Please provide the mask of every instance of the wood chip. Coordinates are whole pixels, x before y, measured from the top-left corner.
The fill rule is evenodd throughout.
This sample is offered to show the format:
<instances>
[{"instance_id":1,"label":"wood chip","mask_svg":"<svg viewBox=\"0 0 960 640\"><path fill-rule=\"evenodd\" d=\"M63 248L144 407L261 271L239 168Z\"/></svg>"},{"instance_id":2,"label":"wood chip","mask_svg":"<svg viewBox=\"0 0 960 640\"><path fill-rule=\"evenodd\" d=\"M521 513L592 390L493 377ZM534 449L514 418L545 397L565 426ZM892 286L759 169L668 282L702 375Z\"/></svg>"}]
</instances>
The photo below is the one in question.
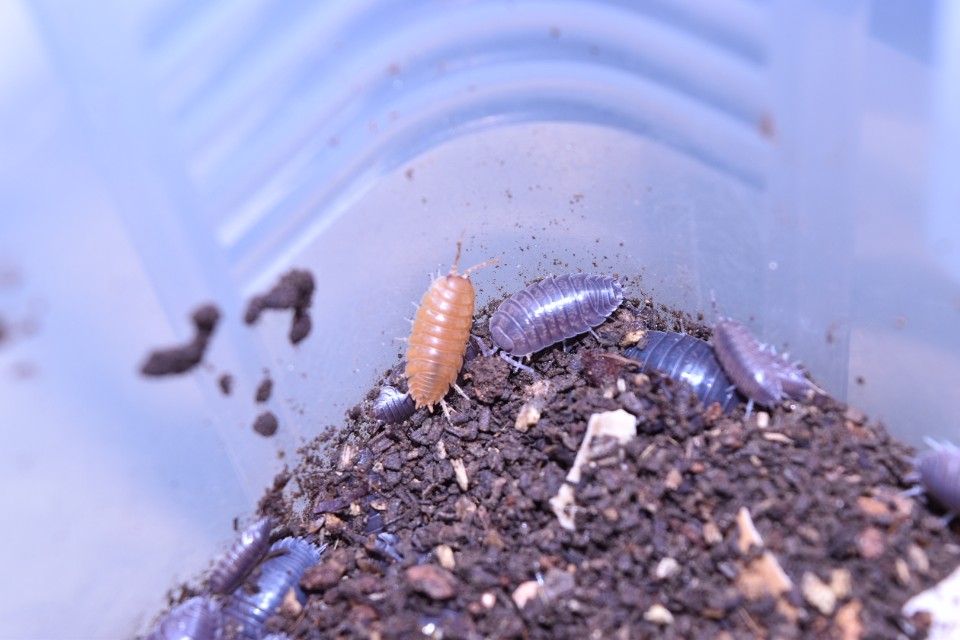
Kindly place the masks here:
<instances>
[{"instance_id":1,"label":"wood chip","mask_svg":"<svg viewBox=\"0 0 960 640\"><path fill-rule=\"evenodd\" d=\"M747 598L753 600L768 596L778 596L787 592L792 588L792 582L783 570L776 559L769 551L765 551L762 555L749 562L737 577L736 582L739 589Z\"/></svg>"},{"instance_id":2,"label":"wood chip","mask_svg":"<svg viewBox=\"0 0 960 640\"><path fill-rule=\"evenodd\" d=\"M659 604L654 604L645 612L643 616L645 620L664 626L672 624L674 620L672 613L665 607Z\"/></svg>"},{"instance_id":3,"label":"wood chip","mask_svg":"<svg viewBox=\"0 0 960 640\"><path fill-rule=\"evenodd\" d=\"M332 559L310 567L305 570L299 584L306 591L323 591L332 587L338 583L346 571L346 567L343 563Z\"/></svg>"},{"instance_id":4,"label":"wood chip","mask_svg":"<svg viewBox=\"0 0 960 640\"><path fill-rule=\"evenodd\" d=\"M902 612L905 617L911 618L917 614L925 612L930 614L932 624L927 636L929 640L948 640L960 637L960 567L941 582L913 597L903 607Z\"/></svg>"},{"instance_id":5,"label":"wood chip","mask_svg":"<svg viewBox=\"0 0 960 640\"><path fill-rule=\"evenodd\" d=\"M789 437L781 433L777 432L763 433L762 436L765 440L785 444L791 444L795 441Z\"/></svg>"},{"instance_id":6,"label":"wood chip","mask_svg":"<svg viewBox=\"0 0 960 640\"><path fill-rule=\"evenodd\" d=\"M552 509L556 515L561 526L566 529L571 531L575 530L575 514L577 509L575 501L575 495L573 487L568 484L562 484L556 496L549 500Z\"/></svg>"},{"instance_id":7,"label":"wood chip","mask_svg":"<svg viewBox=\"0 0 960 640\"><path fill-rule=\"evenodd\" d=\"M761 555L745 563L741 561L742 571L737 575L735 583L742 594L752 600L770 596L777 597L777 610L789 619L796 620L799 614L795 607L788 602L784 596L792 589L792 582L770 551L764 551ZM748 510L743 506L738 513L737 520L739 534L737 543L741 553L746 554L752 546L763 546L762 538L754 525Z\"/></svg>"},{"instance_id":8,"label":"wood chip","mask_svg":"<svg viewBox=\"0 0 960 640\"><path fill-rule=\"evenodd\" d=\"M902 558L897 558L895 561L895 569L898 582L903 586L909 586L911 579L910 571L906 561Z\"/></svg>"},{"instance_id":9,"label":"wood chip","mask_svg":"<svg viewBox=\"0 0 960 640\"><path fill-rule=\"evenodd\" d=\"M801 591L806 601L820 611L823 615L828 616L832 614L836 606L836 596L833 590L817 576L811 572L805 572L802 577L801 582Z\"/></svg>"},{"instance_id":10,"label":"wood chip","mask_svg":"<svg viewBox=\"0 0 960 640\"><path fill-rule=\"evenodd\" d=\"M911 544L907 550L907 556L914 569L921 573L925 574L929 571L930 567L928 556L922 548L915 544Z\"/></svg>"},{"instance_id":11,"label":"wood chip","mask_svg":"<svg viewBox=\"0 0 960 640\"><path fill-rule=\"evenodd\" d=\"M534 580L525 582L521 584L513 591L512 598L517 607L522 609L532 600L540 595L540 586L538 582Z\"/></svg>"},{"instance_id":12,"label":"wood chip","mask_svg":"<svg viewBox=\"0 0 960 640\"><path fill-rule=\"evenodd\" d=\"M833 569L831 573L830 587L837 599L838 600L844 600L850 595L852 588L852 577L850 571L846 569Z\"/></svg>"},{"instance_id":13,"label":"wood chip","mask_svg":"<svg viewBox=\"0 0 960 640\"><path fill-rule=\"evenodd\" d=\"M741 507L737 516L737 521L739 534L738 541L738 548L741 554L746 554L749 550L751 546L763 546L763 541L761 536L755 527L749 512L745 507Z\"/></svg>"},{"instance_id":14,"label":"wood chip","mask_svg":"<svg viewBox=\"0 0 960 640\"><path fill-rule=\"evenodd\" d=\"M890 509L883 502L871 497L862 496L857 499L858 507L867 515L873 517L885 517L890 515Z\"/></svg>"},{"instance_id":15,"label":"wood chip","mask_svg":"<svg viewBox=\"0 0 960 640\"><path fill-rule=\"evenodd\" d=\"M469 483L465 466L463 460L459 458L451 459L451 464L454 471L457 484L464 493L469 489Z\"/></svg>"},{"instance_id":16,"label":"wood chip","mask_svg":"<svg viewBox=\"0 0 960 640\"><path fill-rule=\"evenodd\" d=\"M344 470L352 468L358 451L357 445L351 442L346 442L340 450L337 466L339 469Z\"/></svg>"},{"instance_id":17,"label":"wood chip","mask_svg":"<svg viewBox=\"0 0 960 640\"><path fill-rule=\"evenodd\" d=\"M678 573L680 567L677 561L671 557L664 557L658 563L654 571L654 575L659 581L670 577Z\"/></svg>"},{"instance_id":18,"label":"wood chip","mask_svg":"<svg viewBox=\"0 0 960 640\"><path fill-rule=\"evenodd\" d=\"M601 436L614 437L622 446L636 435L637 420L635 416L622 409L594 414L589 419L587 429L572 466L566 477L566 483L561 486L557 494L549 502L561 525L568 530L575 530L574 517L576 506L573 485L579 483L581 476L581 468L590 458L591 445L594 439Z\"/></svg>"},{"instance_id":19,"label":"wood chip","mask_svg":"<svg viewBox=\"0 0 960 640\"><path fill-rule=\"evenodd\" d=\"M637 344L640 340L644 338L646 331L642 329L635 329L624 334L619 343L619 347L625 348Z\"/></svg>"},{"instance_id":20,"label":"wood chip","mask_svg":"<svg viewBox=\"0 0 960 640\"><path fill-rule=\"evenodd\" d=\"M405 574L407 580L413 590L423 594L434 600L447 600L453 598L456 592L455 588L456 580L454 576L444 569L433 565L416 565L406 569Z\"/></svg>"},{"instance_id":21,"label":"wood chip","mask_svg":"<svg viewBox=\"0 0 960 640\"><path fill-rule=\"evenodd\" d=\"M530 400L522 406L515 421L514 428L522 433L526 433L531 427L536 425L541 420L541 412L544 402L542 398L535 398Z\"/></svg>"},{"instance_id":22,"label":"wood chip","mask_svg":"<svg viewBox=\"0 0 960 640\"><path fill-rule=\"evenodd\" d=\"M885 536L881 530L875 527L870 526L865 528L857 539L857 548L862 558L869 559L875 559L883 554L886 546Z\"/></svg>"},{"instance_id":23,"label":"wood chip","mask_svg":"<svg viewBox=\"0 0 960 640\"><path fill-rule=\"evenodd\" d=\"M704 541L711 546L717 545L723 541L723 536L718 526L713 522L711 521L704 524L703 533Z\"/></svg>"},{"instance_id":24,"label":"wood chip","mask_svg":"<svg viewBox=\"0 0 960 640\"><path fill-rule=\"evenodd\" d=\"M683 479L682 474L675 468L671 468L668 472L664 482L665 487L672 491L676 491L681 486Z\"/></svg>"},{"instance_id":25,"label":"wood chip","mask_svg":"<svg viewBox=\"0 0 960 640\"><path fill-rule=\"evenodd\" d=\"M436 547L435 552L441 567L448 570L453 570L456 565L453 549L446 545L440 545Z\"/></svg>"},{"instance_id":26,"label":"wood chip","mask_svg":"<svg viewBox=\"0 0 960 640\"><path fill-rule=\"evenodd\" d=\"M838 637L842 640L860 640L863 633L863 627L860 618L860 614L862 607L860 601L854 600L844 605L838 610L834 620L836 627L839 631Z\"/></svg>"},{"instance_id":27,"label":"wood chip","mask_svg":"<svg viewBox=\"0 0 960 640\"><path fill-rule=\"evenodd\" d=\"M279 614L290 617L296 617L302 612L303 606L299 600L295 589L291 587L284 596L279 610Z\"/></svg>"},{"instance_id":28,"label":"wood chip","mask_svg":"<svg viewBox=\"0 0 960 640\"><path fill-rule=\"evenodd\" d=\"M770 420L770 415L763 411L759 411L756 415L757 428L761 429L765 429L769 426Z\"/></svg>"}]
</instances>

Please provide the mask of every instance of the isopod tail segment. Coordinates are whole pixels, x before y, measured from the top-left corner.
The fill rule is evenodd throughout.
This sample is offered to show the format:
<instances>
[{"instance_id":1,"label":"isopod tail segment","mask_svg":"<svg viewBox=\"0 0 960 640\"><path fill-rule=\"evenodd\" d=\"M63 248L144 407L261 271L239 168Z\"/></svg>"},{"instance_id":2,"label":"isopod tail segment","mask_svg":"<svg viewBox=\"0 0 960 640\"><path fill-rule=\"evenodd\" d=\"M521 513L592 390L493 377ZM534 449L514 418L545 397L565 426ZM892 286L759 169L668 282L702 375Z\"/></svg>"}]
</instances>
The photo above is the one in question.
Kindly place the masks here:
<instances>
[{"instance_id":1,"label":"isopod tail segment","mask_svg":"<svg viewBox=\"0 0 960 640\"><path fill-rule=\"evenodd\" d=\"M918 481L919 485L900 494L906 496L915 496L924 493L932 498L947 511L940 521L941 525L945 527L960 513L960 448L949 442L940 442L925 437L925 442L931 447L913 460L914 472L903 478L908 481Z\"/></svg>"},{"instance_id":2,"label":"isopod tail segment","mask_svg":"<svg viewBox=\"0 0 960 640\"><path fill-rule=\"evenodd\" d=\"M754 404L769 407L777 405L786 397L799 399L811 390L824 393L818 386L808 379L803 369L783 356L777 355L773 349L759 342L745 325L733 319L720 316L717 310L716 297L711 290L711 301L717 318L714 323L712 344L718 361L733 384L748 400L746 418L751 415Z\"/></svg>"},{"instance_id":3,"label":"isopod tail segment","mask_svg":"<svg viewBox=\"0 0 960 640\"><path fill-rule=\"evenodd\" d=\"M457 254L449 272L434 279L421 300L408 342L404 375L408 381L409 392L418 408L427 407L431 412L436 404L440 404L445 416L450 417L450 410L443 398L452 386L462 397L467 397L455 383L461 369L472 326L475 307L475 290L468 276L474 271L497 263L500 259L492 259L471 267L462 273L458 272L463 240L457 242Z\"/></svg>"}]
</instances>

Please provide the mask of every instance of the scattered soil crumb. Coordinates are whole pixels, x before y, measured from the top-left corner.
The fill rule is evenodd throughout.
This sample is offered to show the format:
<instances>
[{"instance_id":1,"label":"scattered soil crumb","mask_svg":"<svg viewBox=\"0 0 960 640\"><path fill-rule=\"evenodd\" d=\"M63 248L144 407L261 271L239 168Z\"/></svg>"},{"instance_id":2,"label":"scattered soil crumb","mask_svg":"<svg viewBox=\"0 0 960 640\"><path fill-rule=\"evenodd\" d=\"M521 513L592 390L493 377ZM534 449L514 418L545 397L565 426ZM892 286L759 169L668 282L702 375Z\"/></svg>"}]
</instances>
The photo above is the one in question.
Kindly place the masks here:
<instances>
[{"instance_id":1,"label":"scattered soil crumb","mask_svg":"<svg viewBox=\"0 0 960 640\"><path fill-rule=\"evenodd\" d=\"M256 419L253 425L253 429L262 436L267 437L273 436L278 431L278 421L275 415L272 412L268 411L259 415Z\"/></svg>"},{"instance_id":2,"label":"scattered soil crumb","mask_svg":"<svg viewBox=\"0 0 960 640\"><path fill-rule=\"evenodd\" d=\"M151 353L141 369L141 373L146 376L159 376L179 374L189 371L202 361L204 354L220 318L220 313L216 306L209 303L197 309L192 315L192 320L195 327L195 337L187 344L179 347L157 350Z\"/></svg>"},{"instance_id":3,"label":"scattered soil crumb","mask_svg":"<svg viewBox=\"0 0 960 640\"><path fill-rule=\"evenodd\" d=\"M232 393L233 383L234 380L232 375L228 373L224 373L219 377L218 382L220 389L223 395L228 396Z\"/></svg>"},{"instance_id":4,"label":"scattered soil crumb","mask_svg":"<svg viewBox=\"0 0 960 640\"><path fill-rule=\"evenodd\" d=\"M273 380L267 375L258 386L255 395L255 401L258 403L265 403L270 399L273 386Z\"/></svg>"},{"instance_id":5,"label":"scattered soil crumb","mask_svg":"<svg viewBox=\"0 0 960 640\"><path fill-rule=\"evenodd\" d=\"M310 332L312 324L308 311L311 304L314 290L314 279L310 271L294 269L283 275L275 286L267 293L253 297L248 304L244 319L248 325L253 324L258 320L262 312L267 309L284 310L289 309L293 311L293 317L289 334L289 339L292 344L296 344L303 340Z\"/></svg>"}]
</instances>

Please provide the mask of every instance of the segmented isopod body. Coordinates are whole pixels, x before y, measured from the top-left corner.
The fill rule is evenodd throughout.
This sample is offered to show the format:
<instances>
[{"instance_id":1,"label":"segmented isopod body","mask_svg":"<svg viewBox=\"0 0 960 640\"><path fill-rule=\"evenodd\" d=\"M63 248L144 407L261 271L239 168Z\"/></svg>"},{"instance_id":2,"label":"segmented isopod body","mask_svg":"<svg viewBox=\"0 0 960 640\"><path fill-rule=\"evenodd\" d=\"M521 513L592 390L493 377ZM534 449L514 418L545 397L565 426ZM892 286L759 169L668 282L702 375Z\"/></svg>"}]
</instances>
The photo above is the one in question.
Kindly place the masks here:
<instances>
[{"instance_id":1,"label":"segmented isopod body","mask_svg":"<svg viewBox=\"0 0 960 640\"><path fill-rule=\"evenodd\" d=\"M270 517L264 517L250 526L241 533L230 548L215 564L210 574L209 583L209 591L214 594L226 595L233 591L264 556L269 546L270 532L275 524L275 520Z\"/></svg>"},{"instance_id":2,"label":"segmented isopod body","mask_svg":"<svg viewBox=\"0 0 960 640\"><path fill-rule=\"evenodd\" d=\"M457 378L461 369L472 324L475 305L475 290L468 276L472 271L496 262L492 260L467 269L462 275L457 272L462 246L458 241L456 258L448 274L435 279L424 295L415 317L406 356L406 365L404 374L408 381L409 392L417 409L426 406L432 411L435 404L441 401Z\"/></svg>"},{"instance_id":3,"label":"segmented isopod body","mask_svg":"<svg viewBox=\"0 0 960 640\"><path fill-rule=\"evenodd\" d=\"M800 398L809 389L813 388L800 368L772 350L762 345L743 323L727 318L718 321L713 329L713 345L715 354L726 374L741 393L751 401L762 406L773 407L785 397Z\"/></svg>"},{"instance_id":4,"label":"segmented isopod body","mask_svg":"<svg viewBox=\"0 0 960 640\"><path fill-rule=\"evenodd\" d=\"M735 389L717 360L709 343L687 334L649 330L645 334L647 341L643 348L631 347L625 350L624 355L632 359L642 362L641 372L647 372L653 370L662 372L672 379L687 382L694 390L704 406L708 406L715 402L719 403L725 412L730 410L738 401Z\"/></svg>"},{"instance_id":5,"label":"segmented isopod body","mask_svg":"<svg viewBox=\"0 0 960 640\"><path fill-rule=\"evenodd\" d=\"M936 501L953 514L960 514L960 449L951 444L930 443L935 447L921 454L917 461L916 465L922 486Z\"/></svg>"},{"instance_id":6,"label":"segmented isopod body","mask_svg":"<svg viewBox=\"0 0 960 640\"><path fill-rule=\"evenodd\" d=\"M416 404L409 393L403 393L394 387L386 385L381 390L374 404L374 412L377 418L387 423L402 423L416 412Z\"/></svg>"},{"instance_id":7,"label":"segmented isopod body","mask_svg":"<svg viewBox=\"0 0 960 640\"><path fill-rule=\"evenodd\" d=\"M206 596L202 596L189 599L171 610L159 623L147 640L180 640L187 638L194 640L220 640L223 630L223 618L219 603Z\"/></svg>"},{"instance_id":8,"label":"segmented isopod body","mask_svg":"<svg viewBox=\"0 0 960 640\"><path fill-rule=\"evenodd\" d=\"M495 345L509 355L526 356L561 341L583 333L602 323L623 301L622 285L612 276L580 274L568 274L535 283L516 293L501 304L491 318L489 325L491 337Z\"/></svg>"},{"instance_id":9,"label":"segmented isopod body","mask_svg":"<svg viewBox=\"0 0 960 640\"><path fill-rule=\"evenodd\" d=\"M228 600L224 610L226 629L235 637L247 640L260 640L264 634L264 625L267 619L275 614L292 587L301 604L305 604L306 598L299 586L300 579L307 568L317 563L323 550L300 538L287 537L278 541L270 547L267 559L260 564L256 593L249 593L243 588L238 589Z\"/></svg>"}]
</instances>

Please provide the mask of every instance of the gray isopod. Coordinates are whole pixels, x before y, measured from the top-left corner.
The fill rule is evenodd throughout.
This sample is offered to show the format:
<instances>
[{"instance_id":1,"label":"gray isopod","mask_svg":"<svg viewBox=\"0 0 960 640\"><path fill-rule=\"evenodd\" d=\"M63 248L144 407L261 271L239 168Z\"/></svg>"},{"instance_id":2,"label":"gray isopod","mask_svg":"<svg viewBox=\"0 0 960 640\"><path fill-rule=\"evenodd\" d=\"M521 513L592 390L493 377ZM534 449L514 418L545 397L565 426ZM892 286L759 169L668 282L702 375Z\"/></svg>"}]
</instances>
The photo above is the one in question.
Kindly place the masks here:
<instances>
[{"instance_id":1,"label":"gray isopod","mask_svg":"<svg viewBox=\"0 0 960 640\"><path fill-rule=\"evenodd\" d=\"M921 454L917 460L916 466L920 481L925 491L953 515L960 514L960 449L951 444L928 441L933 448Z\"/></svg>"},{"instance_id":2,"label":"gray isopod","mask_svg":"<svg viewBox=\"0 0 960 640\"><path fill-rule=\"evenodd\" d=\"M374 412L377 418L387 423L402 423L416 412L416 404L409 393L403 393L394 387L386 385L381 390L374 404Z\"/></svg>"},{"instance_id":3,"label":"gray isopod","mask_svg":"<svg viewBox=\"0 0 960 640\"><path fill-rule=\"evenodd\" d=\"M264 634L264 626L267 619L276 613L291 587L302 605L306 599L298 584L305 570L318 562L324 547L318 547L300 538L287 537L278 541L270 547L267 559L260 564L256 593L249 593L242 587L233 593L226 603L224 610L228 632L234 637L249 640L260 640Z\"/></svg>"},{"instance_id":4,"label":"gray isopod","mask_svg":"<svg viewBox=\"0 0 960 640\"><path fill-rule=\"evenodd\" d=\"M687 382L694 390L704 406L708 406L717 401L726 413L739 401L733 386L720 365L709 343L687 334L649 330L645 333L647 341L643 348L631 347L625 350L624 355L643 363L641 371L645 372L653 370L662 372L672 379Z\"/></svg>"},{"instance_id":5,"label":"gray isopod","mask_svg":"<svg viewBox=\"0 0 960 640\"><path fill-rule=\"evenodd\" d=\"M489 325L491 337L495 345L511 356L523 356L531 354L556 343L583 333L602 323L623 301L622 286L614 277L608 276L581 274L568 274L535 283L516 293L502 303L491 317Z\"/></svg>"},{"instance_id":6,"label":"gray isopod","mask_svg":"<svg viewBox=\"0 0 960 640\"><path fill-rule=\"evenodd\" d=\"M225 595L230 593L242 582L244 578L260 561L266 553L269 546L270 532L275 524L275 520L270 517L264 517L250 526L241 533L230 548L215 564L210 574L209 583L209 591L214 594Z\"/></svg>"},{"instance_id":7,"label":"gray isopod","mask_svg":"<svg viewBox=\"0 0 960 640\"><path fill-rule=\"evenodd\" d=\"M749 400L748 413L754 403L768 407L774 406L785 397L799 399L808 389L817 389L805 376L801 368L787 360L785 356L776 354L772 348L762 345L742 323L728 318L723 318L717 322L713 329L713 345L715 354L726 374L741 393Z\"/></svg>"},{"instance_id":8,"label":"gray isopod","mask_svg":"<svg viewBox=\"0 0 960 640\"><path fill-rule=\"evenodd\" d=\"M222 637L223 627L223 616L221 612L219 603L207 596L199 596L187 600L170 611L158 624L156 628L152 631L147 640L218 640Z\"/></svg>"}]
</instances>

